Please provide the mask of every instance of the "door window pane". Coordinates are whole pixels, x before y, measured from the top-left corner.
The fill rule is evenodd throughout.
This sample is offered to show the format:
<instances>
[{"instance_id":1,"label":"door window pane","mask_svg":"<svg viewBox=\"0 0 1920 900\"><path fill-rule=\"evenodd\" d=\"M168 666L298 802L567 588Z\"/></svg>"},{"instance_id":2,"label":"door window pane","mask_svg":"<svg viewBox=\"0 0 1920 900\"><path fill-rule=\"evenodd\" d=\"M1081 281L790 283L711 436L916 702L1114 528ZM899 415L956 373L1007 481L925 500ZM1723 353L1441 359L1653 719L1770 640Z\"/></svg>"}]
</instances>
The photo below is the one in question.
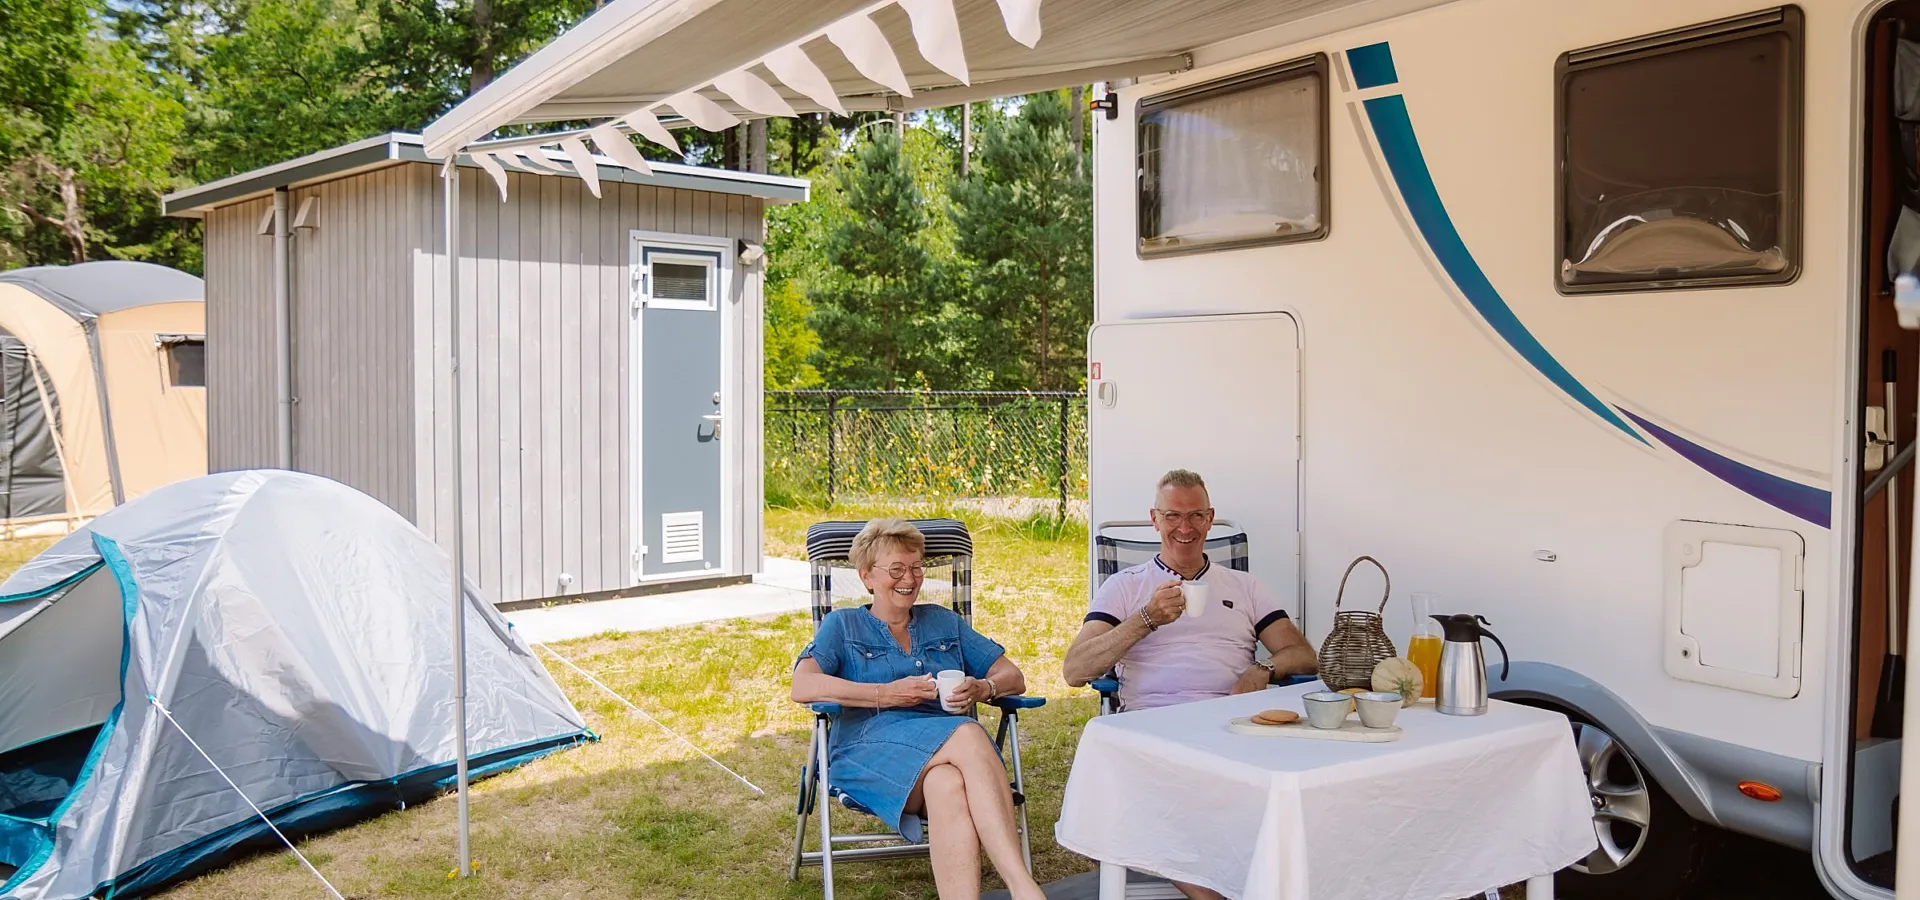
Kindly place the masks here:
<instances>
[{"instance_id":1,"label":"door window pane","mask_svg":"<svg viewBox=\"0 0 1920 900\"><path fill-rule=\"evenodd\" d=\"M1797 271L1799 187L1798 33L1776 12L1767 23L1584 60L1564 61L1561 83L1561 227L1559 273L1565 290L1606 290L1789 281Z\"/></svg>"},{"instance_id":2,"label":"door window pane","mask_svg":"<svg viewBox=\"0 0 1920 900\"><path fill-rule=\"evenodd\" d=\"M709 278L710 267L705 265L656 261L652 265L654 279L653 294L655 299L686 301L704 303L708 301Z\"/></svg>"},{"instance_id":3,"label":"door window pane","mask_svg":"<svg viewBox=\"0 0 1920 900\"><path fill-rule=\"evenodd\" d=\"M1139 250L1142 255L1312 239L1326 232L1326 117L1324 69L1318 57L1307 64L1292 64L1284 71L1143 102L1139 115Z\"/></svg>"}]
</instances>

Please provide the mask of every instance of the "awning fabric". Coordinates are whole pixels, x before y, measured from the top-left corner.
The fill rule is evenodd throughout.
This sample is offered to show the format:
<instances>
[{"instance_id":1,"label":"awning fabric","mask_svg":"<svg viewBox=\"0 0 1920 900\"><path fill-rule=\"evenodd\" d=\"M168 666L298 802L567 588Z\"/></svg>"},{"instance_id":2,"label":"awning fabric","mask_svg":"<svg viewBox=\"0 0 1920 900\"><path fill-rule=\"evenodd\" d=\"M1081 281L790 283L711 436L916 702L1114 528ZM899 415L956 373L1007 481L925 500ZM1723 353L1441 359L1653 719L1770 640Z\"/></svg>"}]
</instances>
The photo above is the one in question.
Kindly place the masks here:
<instances>
[{"instance_id":1,"label":"awning fabric","mask_svg":"<svg viewBox=\"0 0 1920 900\"><path fill-rule=\"evenodd\" d=\"M1183 71L1194 64L1194 51L1279 27L1304 34L1344 27L1444 1L1426 0L1071 0L615 0L425 128L426 153L438 159L464 153L492 176L504 195L507 169L587 171L596 156L642 173L651 171L629 135L678 151L672 129L690 126L719 132L751 119L822 111L909 110L939 107L1078 84ZM591 122L576 130L497 140L477 140L508 124Z\"/></svg>"}]
</instances>

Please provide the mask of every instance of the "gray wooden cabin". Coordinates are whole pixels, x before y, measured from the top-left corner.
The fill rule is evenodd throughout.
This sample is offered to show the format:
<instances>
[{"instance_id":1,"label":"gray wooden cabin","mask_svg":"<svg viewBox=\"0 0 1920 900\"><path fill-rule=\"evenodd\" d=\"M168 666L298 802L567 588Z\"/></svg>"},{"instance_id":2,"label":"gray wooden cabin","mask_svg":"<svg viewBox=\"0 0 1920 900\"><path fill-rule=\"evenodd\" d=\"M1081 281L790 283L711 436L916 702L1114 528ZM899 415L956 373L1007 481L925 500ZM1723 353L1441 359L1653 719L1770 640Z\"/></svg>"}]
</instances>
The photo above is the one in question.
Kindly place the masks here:
<instances>
[{"instance_id":1,"label":"gray wooden cabin","mask_svg":"<svg viewBox=\"0 0 1920 900\"><path fill-rule=\"evenodd\" d=\"M458 182L465 571L497 603L514 608L553 599L622 595L747 579L761 569L763 240L766 206L806 200L807 182L778 176L660 164L650 177L609 163L598 166L598 199L564 160L544 158L548 172L512 171L505 201L484 171L463 164ZM379 499L449 547L452 515L450 388L442 178L414 135L392 133L166 196L166 214L205 219L209 472L285 466L338 480ZM284 359L278 322L287 321Z\"/></svg>"}]
</instances>

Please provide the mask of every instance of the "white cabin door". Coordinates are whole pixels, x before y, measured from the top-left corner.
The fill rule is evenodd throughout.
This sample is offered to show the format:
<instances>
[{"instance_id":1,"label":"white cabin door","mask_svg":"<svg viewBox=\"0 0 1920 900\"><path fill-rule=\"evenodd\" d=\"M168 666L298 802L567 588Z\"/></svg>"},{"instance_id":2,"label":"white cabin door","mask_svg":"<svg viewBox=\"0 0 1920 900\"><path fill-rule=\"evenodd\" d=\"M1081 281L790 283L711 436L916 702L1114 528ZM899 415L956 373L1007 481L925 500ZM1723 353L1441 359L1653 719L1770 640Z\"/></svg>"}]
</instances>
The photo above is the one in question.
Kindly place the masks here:
<instances>
[{"instance_id":1,"label":"white cabin door","mask_svg":"<svg viewBox=\"0 0 1920 900\"><path fill-rule=\"evenodd\" d=\"M1149 528L1130 529L1117 523L1147 523L1158 479L1171 468L1190 469L1204 478L1217 517L1247 532L1250 570L1298 622L1301 615L1299 548L1299 332L1293 317L1283 313L1142 319L1095 325L1089 336L1089 483L1091 520L1096 528L1121 537L1153 537Z\"/></svg>"}]
</instances>

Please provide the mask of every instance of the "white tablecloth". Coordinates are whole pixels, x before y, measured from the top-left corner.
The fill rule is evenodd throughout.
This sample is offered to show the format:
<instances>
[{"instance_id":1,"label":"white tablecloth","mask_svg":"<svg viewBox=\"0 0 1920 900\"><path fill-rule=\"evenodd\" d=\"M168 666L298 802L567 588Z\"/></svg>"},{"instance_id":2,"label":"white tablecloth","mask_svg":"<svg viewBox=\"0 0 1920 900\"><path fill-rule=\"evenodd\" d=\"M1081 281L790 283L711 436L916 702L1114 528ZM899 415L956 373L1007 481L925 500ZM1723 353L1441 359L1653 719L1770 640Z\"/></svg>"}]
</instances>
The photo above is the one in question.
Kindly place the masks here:
<instances>
[{"instance_id":1,"label":"white tablecloth","mask_svg":"<svg viewBox=\"0 0 1920 900\"><path fill-rule=\"evenodd\" d=\"M1439 715L1429 703L1402 710L1397 722L1405 732L1398 742L1362 743L1241 735L1227 731L1227 721L1268 708L1304 709L1299 695L1323 687L1317 683L1094 718L1083 730L1055 832L1059 845L1093 859L1205 886L1240 900L1453 900L1551 873L1587 856L1596 847L1591 802L1566 719L1558 713L1496 701L1482 717Z\"/></svg>"}]
</instances>

